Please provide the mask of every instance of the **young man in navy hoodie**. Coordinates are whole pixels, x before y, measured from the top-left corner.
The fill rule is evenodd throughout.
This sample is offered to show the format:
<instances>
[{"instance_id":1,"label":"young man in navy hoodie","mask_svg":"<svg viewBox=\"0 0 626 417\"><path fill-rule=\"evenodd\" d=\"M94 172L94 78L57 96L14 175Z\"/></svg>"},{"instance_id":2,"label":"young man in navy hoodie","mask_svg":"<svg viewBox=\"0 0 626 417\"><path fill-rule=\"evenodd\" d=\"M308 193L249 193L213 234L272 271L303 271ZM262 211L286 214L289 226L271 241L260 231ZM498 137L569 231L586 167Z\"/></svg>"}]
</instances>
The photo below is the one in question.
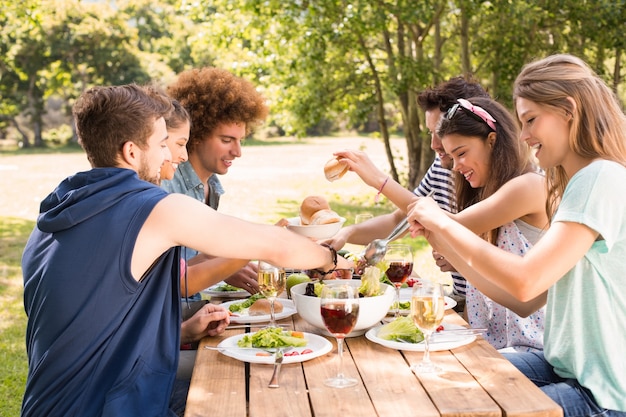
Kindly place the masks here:
<instances>
[{"instance_id":1,"label":"young man in navy hoodie","mask_svg":"<svg viewBox=\"0 0 626 417\"><path fill-rule=\"evenodd\" d=\"M26 340L29 368L21 416L170 416L169 400L177 365L180 340L180 244L212 255L234 258L261 259L286 267L301 269L347 267L352 265L331 250L279 227L252 223L219 214L205 205L187 196L168 193L157 186L161 164L171 156L165 142L167 135L164 119L172 110L171 101L137 85L95 87L85 92L77 101L73 110L79 140L93 168L65 179L41 204L39 218L23 253L24 302L28 320ZM206 239L206 236L220 236L219 240Z\"/></svg>"}]
</instances>

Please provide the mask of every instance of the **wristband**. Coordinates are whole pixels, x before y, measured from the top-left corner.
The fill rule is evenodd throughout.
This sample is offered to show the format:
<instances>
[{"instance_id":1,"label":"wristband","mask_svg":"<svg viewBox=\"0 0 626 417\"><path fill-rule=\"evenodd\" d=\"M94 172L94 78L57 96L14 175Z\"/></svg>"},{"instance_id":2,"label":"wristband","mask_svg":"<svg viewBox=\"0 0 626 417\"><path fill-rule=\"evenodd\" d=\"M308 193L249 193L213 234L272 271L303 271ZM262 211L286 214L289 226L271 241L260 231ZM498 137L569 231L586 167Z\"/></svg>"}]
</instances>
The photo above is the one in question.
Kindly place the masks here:
<instances>
[{"instance_id":1,"label":"wristband","mask_svg":"<svg viewBox=\"0 0 626 417\"><path fill-rule=\"evenodd\" d=\"M389 176L388 176L383 183L377 193L374 200L376 204L377 202L378 204L379 199L383 189L387 183L389 179Z\"/></svg>"},{"instance_id":2,"label":"wristband","mask_svg":"<svg viewBox=\"0 0 626 417\"><path fill-rule=\"evenodd\" d=\"M337 268L337 252L331 245L324 243L320 245L327 248L330 250L332 259L333 266L330 270L326 271L325 271L321 269L311 269L310 272L314 273L312 274L320 275L322 279L327 275L333 273Z\"/></svg>"}]
</instances>

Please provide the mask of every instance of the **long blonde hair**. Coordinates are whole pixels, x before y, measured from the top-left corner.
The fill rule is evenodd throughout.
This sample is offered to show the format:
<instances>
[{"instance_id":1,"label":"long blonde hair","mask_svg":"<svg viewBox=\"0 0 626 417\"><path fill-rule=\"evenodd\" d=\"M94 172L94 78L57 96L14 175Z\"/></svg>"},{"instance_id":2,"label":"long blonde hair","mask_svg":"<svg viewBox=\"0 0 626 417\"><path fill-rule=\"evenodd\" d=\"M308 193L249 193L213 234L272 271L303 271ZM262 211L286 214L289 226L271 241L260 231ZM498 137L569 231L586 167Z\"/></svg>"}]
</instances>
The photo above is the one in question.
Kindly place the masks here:
<instances>
[{"instance_id":1,"label":"long blonde hair","mask_svg":"<svg viewBox=\"0 0 626 417\"><path fill-rule=\"evenodd\" d=\"M569 145L574 152L582 157L589 159L599 158L614 161L626 166L626 117L615 94L582 59L567 54L556 54L526 65L516 79L514 86L514 99L523 98L555 110L573 115L569 135ZM546 179L548 196L546 204L547 215L551 218L555 212L569 179L561 165L546 169ZM575 101L575 107L568 99Z\"/></svg>"}]
</instances>

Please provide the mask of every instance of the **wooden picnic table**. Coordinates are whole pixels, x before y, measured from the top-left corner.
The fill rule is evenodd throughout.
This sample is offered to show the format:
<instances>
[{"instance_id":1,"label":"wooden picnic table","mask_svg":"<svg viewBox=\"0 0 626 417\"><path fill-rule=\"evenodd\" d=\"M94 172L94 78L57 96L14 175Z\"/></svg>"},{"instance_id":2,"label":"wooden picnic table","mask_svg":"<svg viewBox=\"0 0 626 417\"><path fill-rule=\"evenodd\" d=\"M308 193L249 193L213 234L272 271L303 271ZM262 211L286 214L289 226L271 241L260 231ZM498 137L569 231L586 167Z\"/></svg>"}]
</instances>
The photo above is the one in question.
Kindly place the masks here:
<instances>
[{"instance_id":1,"label":"wooden picnic table","mask_svg":"<svg viewBox=\"0 0 626 417\"><path fill-rule=\"evenodd\" d=\"M422 360L423 352L390 349L370 341L364 336L347 338L344 351L343 370L346 375L360 378L357 387L340 389L325 386L323 381L337 373L337 348L332 337L333 350L325 355L303 362L282 365L279 388L268 388L273 369L272 365L248 363L226 356L216 351L203 349L204 345L216 346L223 339L240 333L246 330L229 330L219 337L207 337L201 341L197 355L184 417L217 416L221 417L236 416L264 417L387 416L391 417L408 416L562 416L562 409L513 366L480 336L470 344L447 351L431 352L431 359L444 370L440 374L415 376L409 366ZM300 331L322 334L319 330L309 325L296 314L279 322ZM446 322L468 326L466 322L451 309L445 318Z\"/></svg>"}]
</instances>

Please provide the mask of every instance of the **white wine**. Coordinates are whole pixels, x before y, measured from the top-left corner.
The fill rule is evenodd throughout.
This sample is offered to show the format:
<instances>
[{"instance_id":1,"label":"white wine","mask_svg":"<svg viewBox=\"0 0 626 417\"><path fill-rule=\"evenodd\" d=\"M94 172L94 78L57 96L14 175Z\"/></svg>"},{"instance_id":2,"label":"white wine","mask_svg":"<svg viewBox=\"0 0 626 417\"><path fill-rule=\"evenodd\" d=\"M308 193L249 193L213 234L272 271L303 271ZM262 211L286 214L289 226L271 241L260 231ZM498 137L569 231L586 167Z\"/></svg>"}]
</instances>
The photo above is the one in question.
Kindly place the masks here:
<instances>
[{"instance_id":1,"label":"white wine","mask_svg":"<svg viewBox=\"0 0 626 417\"><path fill-rule=\"evenodd\" d=\"M423 331L434 331L439 326L443 319L445 311L445 302L443 297L439 297L435 298L426 296L413 296L411 303L411 317L418 328Z\"/></svg>"},{"instance_id":2,"label":"white wine","mask_svg":"<svg viewBox=\"0 0 626 417\"><path fill-rule=\"evenodd\" d=\"M285 290L286 274L284 270L277 268L273 270L258 270L258 281L260 293L267 298L275 298Z\"/></svg>"}]
</instances>

